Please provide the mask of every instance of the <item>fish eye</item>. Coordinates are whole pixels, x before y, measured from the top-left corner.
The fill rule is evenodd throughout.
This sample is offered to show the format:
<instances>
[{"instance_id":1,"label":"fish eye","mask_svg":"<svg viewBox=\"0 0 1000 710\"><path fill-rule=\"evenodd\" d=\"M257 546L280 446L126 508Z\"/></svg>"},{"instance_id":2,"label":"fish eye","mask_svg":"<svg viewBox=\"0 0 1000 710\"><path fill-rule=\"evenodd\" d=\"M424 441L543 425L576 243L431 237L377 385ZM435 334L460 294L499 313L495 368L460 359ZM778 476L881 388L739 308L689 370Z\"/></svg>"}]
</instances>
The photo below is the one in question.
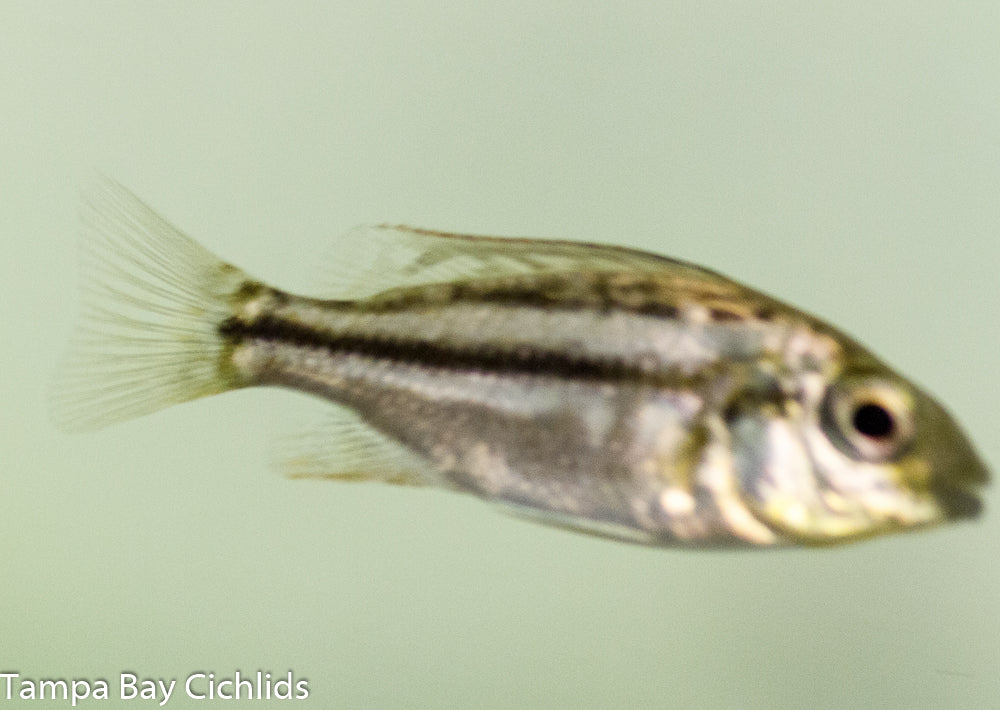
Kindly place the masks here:
<instances>
[{"instance_id":1,"label":"fish eye","mask_svg":"<svg viewBox=\"0 0 1000 710\"><path fill-rule=\"evenodd\" d=\"M913 402L908 392L893 383L876 378L852 378L845 379L831 387L827 394L823 407L824 426L835 441L850 454L872 462L882 462L894 459L903 453L913 437Z\"/></svg>"},{"instance_id":2,"label":"fish eye","mask_svg":"<svg viewBox=\"0 0 1000 710\"><path fill-rule=\"evenodd\" d=\"M893 416L889 411L878 403L866 402L860 404L854 411L852 418L852 425L855 431L869 438L879 439L890 438L895 428Z\"/></svg>"}]
</instances>

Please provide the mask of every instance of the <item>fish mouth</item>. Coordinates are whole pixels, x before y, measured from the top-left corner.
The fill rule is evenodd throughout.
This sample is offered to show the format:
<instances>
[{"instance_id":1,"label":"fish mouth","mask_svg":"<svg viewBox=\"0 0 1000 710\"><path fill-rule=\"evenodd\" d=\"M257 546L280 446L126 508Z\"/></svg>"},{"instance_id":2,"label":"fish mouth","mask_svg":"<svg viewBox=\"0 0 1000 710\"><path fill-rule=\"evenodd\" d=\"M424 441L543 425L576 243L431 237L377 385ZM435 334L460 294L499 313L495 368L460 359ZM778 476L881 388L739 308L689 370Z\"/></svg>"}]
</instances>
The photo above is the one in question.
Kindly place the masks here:
<instances>
[{"instance_id":1,"label":"fish mouth","mask_svg":"<svg viewBox=\"0 0 1000 710\"><path fill-rule=\"evenodd\" d=\"M970 451L967 455L950 467L951 474L939 478L931 483L931 491L941 508L946 519L953 520L975 518L983 511L983 504L981 497L982 488L990 483L990 473L987 467L975 453Z\"/></svg>"},{"instance_id":2,"label":"fish mouth","mask_svg":"<svg viewBox=\"0 0 1000 710\"><path fill-rule=\"evenodd\" d=\"M937 487L933 489L933 493L946 518L950 520L968 519L977 517L982 511L983 503L977 491L967 487L951 485L946 487Z\"/></svg>"}]
</instances>

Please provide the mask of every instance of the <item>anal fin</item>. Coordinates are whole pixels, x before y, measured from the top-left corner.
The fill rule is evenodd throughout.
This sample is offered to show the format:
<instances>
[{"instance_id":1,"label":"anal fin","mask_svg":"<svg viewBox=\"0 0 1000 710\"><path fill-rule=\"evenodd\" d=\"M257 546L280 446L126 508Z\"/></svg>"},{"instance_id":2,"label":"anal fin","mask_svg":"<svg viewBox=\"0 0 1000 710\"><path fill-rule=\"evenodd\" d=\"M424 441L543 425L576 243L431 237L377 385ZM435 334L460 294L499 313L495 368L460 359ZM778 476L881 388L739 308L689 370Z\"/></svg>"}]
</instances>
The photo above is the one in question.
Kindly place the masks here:
<instances>
[{"instance_id":1,"label":"anal fin","mask_svg":"<svg viewBox=\"0 0 1000 710\"><path fill-rule=\"evenodd\" d=\"M300 432L280 437L273 456L275 467L288 478L344 481L349 482L374 481L397 485L418 486L434 484L439 475L427 460L369 426L350 410L339 406L325 412L322 418L301 428Z\"/></svg>"}]
</instances>

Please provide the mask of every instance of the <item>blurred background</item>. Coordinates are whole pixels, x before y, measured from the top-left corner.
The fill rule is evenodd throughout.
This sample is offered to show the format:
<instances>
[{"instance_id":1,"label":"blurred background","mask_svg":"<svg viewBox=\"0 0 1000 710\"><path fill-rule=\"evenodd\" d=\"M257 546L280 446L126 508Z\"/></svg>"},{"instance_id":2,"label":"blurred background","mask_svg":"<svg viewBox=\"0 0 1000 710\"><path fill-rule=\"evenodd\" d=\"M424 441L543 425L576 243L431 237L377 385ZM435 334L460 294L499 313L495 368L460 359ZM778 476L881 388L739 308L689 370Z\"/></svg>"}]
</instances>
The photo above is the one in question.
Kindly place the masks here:
<instances>
[{"instance_id":1,"label":"blurred background","mask_svg":"<svg viewBox=\"0 0 1000 710\"><path fill-rule=\"evenodd\" d=\"M30 678L109 678L114 708L119 672L183 681L190 672L286 674L309 680L308 706L327 708L983 708L1000 698L1000 499L991 488L985 517L973 523L827 550L704 553L639 548L527 524L498 514L479 501L442 492L285 480L268 465L269 440L285 419L323 412L306 398L278 391L246 391L182 406L90 435L63 435L47 419L48 384L74 320L78 194L98 173L113 176L223 257L278 285L295 283L343 232L358 224L392 222L445 230L614 242L696 260L836 322L949 404L995 471L1000 461L997 427L998 266L1000 262L1000 5L974 2L553 2L39 3L0 2L0 281L3 287L0 366L0 551L3 561L0 667ZM192 704L177 690L169 707Z\"/></svg>"}]
</instances>

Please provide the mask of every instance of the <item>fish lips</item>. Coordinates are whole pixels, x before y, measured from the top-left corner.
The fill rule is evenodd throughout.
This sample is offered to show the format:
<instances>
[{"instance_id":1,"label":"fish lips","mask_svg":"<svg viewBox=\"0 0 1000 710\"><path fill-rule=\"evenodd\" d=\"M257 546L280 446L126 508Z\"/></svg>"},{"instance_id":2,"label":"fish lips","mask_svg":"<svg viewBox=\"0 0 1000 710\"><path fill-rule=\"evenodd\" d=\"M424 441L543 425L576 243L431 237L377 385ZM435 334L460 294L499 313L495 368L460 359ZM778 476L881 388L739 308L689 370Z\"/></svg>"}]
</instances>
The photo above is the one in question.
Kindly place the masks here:
<instances>
[{"instance_id":1,"label":"fish lips","mask_svg":"<svg viewBox=\"0 0 1000 710\"><path fill-rule=\"evenodd\" d=\"M985 465L974 456L971 461L967 461L958 469L962 472L960 476L940 479L931 483L931 490L947 519L965 519L977 517L982 511L981 488L989 483L990 475Z\"/></svg>"},{"instance_id":2,"label":"fish lips","mask_svg":"<svg viewBox=\"0 0 1000 710\"><path fill-rule=\"evenodd\" d=\"M976 518L982 511L983 504L978 491L969 487L964 487L953 485L947 486L936 486L931 489L946 518L952 520Z\"/></svg>"}]
</instances>

